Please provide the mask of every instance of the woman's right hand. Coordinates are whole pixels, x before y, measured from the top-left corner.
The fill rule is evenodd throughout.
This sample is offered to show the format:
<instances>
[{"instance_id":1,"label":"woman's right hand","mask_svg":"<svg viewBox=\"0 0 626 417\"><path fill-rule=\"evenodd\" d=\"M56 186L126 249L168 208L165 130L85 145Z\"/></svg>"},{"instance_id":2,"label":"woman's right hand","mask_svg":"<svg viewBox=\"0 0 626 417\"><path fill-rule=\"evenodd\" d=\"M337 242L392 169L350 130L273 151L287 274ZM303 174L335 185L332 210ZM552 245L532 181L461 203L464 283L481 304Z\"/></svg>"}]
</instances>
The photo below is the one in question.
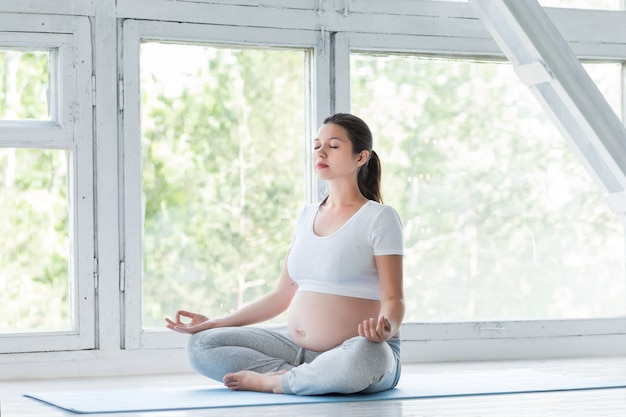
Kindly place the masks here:
<instances>
[{"instance_id":1,"label":"woman's right hand","mask_svg":"<svg viewBox=\"0 0 626 417\"><path fill-rule=\"evenodd\" d=\"M166 327L177 332L191 334L212 328L216 326L216 322L203 315L182 310L177 310L174 321L168 318L164 318L167 324ZM181 317L189 318L189 322L182 322Z\"/></svg>"}]
</instances>

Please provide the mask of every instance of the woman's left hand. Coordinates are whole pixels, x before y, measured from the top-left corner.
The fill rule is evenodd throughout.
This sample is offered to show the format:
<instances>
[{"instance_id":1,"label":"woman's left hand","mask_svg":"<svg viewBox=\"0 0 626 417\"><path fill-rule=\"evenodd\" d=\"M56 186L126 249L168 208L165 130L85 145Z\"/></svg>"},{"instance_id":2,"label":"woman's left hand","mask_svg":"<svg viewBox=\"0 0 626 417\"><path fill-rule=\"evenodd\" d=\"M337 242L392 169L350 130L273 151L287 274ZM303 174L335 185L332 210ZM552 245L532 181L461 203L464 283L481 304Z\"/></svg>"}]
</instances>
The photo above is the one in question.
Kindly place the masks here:
<instances>
[{"instance_id":1,"label":"woman's left hand","mask_svg":"<svg viewBox=\"0 0 626 417\"><path fill-rule=\"evenodd\" d=\"M364 337L373 342L382 342L387 340L393 335L391 334L392 328L391 323L382 315L378 320L371 318L362 322L358 326L358 334L363 337Z\"/></svg>"}]
</instances>

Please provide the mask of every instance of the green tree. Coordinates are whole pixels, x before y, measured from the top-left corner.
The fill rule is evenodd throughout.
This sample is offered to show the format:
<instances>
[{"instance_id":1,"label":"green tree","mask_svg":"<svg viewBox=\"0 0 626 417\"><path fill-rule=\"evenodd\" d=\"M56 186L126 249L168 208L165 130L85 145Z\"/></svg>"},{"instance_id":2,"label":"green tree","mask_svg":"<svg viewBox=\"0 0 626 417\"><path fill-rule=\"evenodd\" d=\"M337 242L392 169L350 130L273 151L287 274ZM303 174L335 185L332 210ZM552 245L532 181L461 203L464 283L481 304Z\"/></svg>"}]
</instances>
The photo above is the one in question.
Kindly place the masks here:
<instances>
[{"instance_id":1,"label":"green tree","mask_svg":"<svg viewBox=\"0 0 626 417\"><path fill-rule=\"evenodd\" d=\"M196 46L194 53L203 55L207 63L187 76L179 75L185 81L178 91L168 95L168 79L159 78L157 69L148 69L144 77L143 182L145 197L144 240L144 326L161 326L163 316L183 307L203 311L212 316L221 315L266 292L275 285L290 239L294 220L303 202L304 86L304 51L216 48ZM172 45L150 45L159 49L183 47Z\"/></svg>"},{"instance_id":2,"label":"green tree","mask_svg":"<svg viewBox=\"0 0 626 417\"><path fill-rule=\"evenodd\" d=\"M5 147L0 149L0 234L4 237L0 241L0 310L4 319L0 327L0 332L67 330L72 328L69 296L70 278L69 257L70 247L68 183L68 154L66 150ZM47 92L50 86L48 58L52 52L34 51L0 50L0 119L10 120L49 119Z\"/></svg>"}]
</instances>

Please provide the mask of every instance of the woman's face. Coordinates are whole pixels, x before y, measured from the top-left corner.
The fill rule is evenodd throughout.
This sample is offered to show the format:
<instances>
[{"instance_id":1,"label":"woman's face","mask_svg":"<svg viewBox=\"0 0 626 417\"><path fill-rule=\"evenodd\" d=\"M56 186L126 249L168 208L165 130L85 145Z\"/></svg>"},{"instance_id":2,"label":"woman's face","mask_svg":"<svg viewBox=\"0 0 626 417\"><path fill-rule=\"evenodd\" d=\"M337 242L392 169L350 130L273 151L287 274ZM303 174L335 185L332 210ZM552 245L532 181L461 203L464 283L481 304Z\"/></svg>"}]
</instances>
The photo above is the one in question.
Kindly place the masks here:
<instances>
[{"instance_id":1,"label":"woman's face","mask_svg":"<svg viewBox=\"0 0 626 417\"><path fill-rule=\"evenodd\" d=\"M321 126L313 143L314 148L313 159L313 165L316 175L323 180L330 180L345 177L356 177L359 167L363 165L367 160L367 150L355 155L353 152L353 146L345 129L338 125L330 123Z\"/></svg>"}]
</instances>

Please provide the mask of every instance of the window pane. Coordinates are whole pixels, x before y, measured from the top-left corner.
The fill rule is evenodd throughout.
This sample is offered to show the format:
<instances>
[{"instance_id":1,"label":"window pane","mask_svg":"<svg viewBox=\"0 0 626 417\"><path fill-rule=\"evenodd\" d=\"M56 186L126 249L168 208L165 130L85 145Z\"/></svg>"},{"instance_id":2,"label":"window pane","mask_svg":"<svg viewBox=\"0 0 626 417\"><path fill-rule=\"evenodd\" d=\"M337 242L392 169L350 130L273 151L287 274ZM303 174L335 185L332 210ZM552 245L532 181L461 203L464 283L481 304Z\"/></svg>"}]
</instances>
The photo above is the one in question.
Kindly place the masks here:
<instances>
[{"instance_id":1,"label":"window pane","mask_svg":"<svg viewBox=\"0 0 626 417\"><path fill-rule=\"evenodd\" d=\"M454 60L356 54L352 58L352 109L371 124L383 166L383 191L387 202L397 207L404 221L406 245L405 267L408 320L419 321L574 318L600 317L625 314L626 296L624 269L624 228L620 220L606 208L601 192L525 86L520 83L509 64L485 63ZM621 92L619 72L615 72L608 87Z\"/></svg>"},{"instance_id":2,"label":"window pane","mask_svg":"<svg viewBox=\"0 0 626 417\"><path fill-rule=\"evenodd\" d=\"M622 63L584 63L583 66L590 77L595 83L598 88L614 111L618 117L621 117L623 113L622 106L622 89L620 86L622 75Z\"/></svg>"},{"instance_id":3,"label":"window pane","mask_svg":"<svg viewBox=\"0 0 626 417\"><path fill-rule=\"evenodd\" d=\"M68 330L72 328L69 293L69 256L68 173L68 162L66 150L22 149L6 148L0 150L0 252L0 314L3 318L0 322L0 332Z\"/></svg>"},{"instance_id":4,"label":"window pane","mask_svg":"<svg viewBox=\"0 0 626 417\"><path fill-rule=\"evenodd\" d=\"M48 105L48 97L50 93L49 68L50 51L24 51L0 49L0 120L50 120Z\"/></svg>"},{"instance_id":5,"label":"window pane","mask_svg":"<svg viewBox=\"0 0 626 417\"><path fill-rule=\"evenodd\" d=\"M304 126L305 80L303 51L223 48L195 45L183 45L148 42L141 46L142 127L142 175L144 198L143 275L143 327L162 327L164 318L180 308L200 310L211 316L221 315L259 296L275 286L291 237L295 218L304 201Z\"/></svg>"}]
</instances>

